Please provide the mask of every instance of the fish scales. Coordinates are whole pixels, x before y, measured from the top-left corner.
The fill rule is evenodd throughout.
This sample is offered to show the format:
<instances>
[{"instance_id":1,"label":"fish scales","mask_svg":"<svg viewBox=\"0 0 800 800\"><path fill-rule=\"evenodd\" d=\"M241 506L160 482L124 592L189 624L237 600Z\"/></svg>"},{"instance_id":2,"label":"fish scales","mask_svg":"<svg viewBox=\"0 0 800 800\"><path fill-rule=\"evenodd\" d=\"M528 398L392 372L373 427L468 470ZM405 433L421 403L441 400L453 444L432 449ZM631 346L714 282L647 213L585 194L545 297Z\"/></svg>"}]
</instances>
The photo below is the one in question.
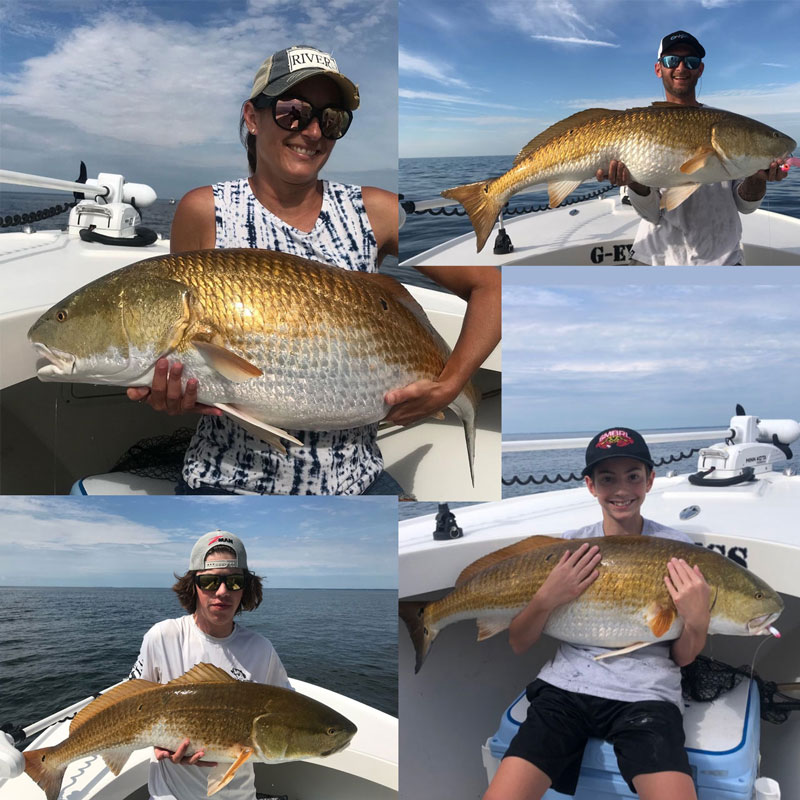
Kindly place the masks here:
<instances>
[{"instance_id":1,"label":"fish scales","mask_svg":"<svg viewBox=\"0 0 800 800\"><path fill-rule=\"evenodd\" d=\"M175 751L186 737L190 739L193 751L205 750L205 760L219 762L221 766L209 775L209 796L225 786L240 765L249 757L272 763L331 754L347 747L357 728L341 714L311 698L281 687L235 680L222 670L207 664L201 664L165 686L142 680L130 681L113 688L81 711L71 723L69 737L59 745L35 751L26 751L26 771L44 790L49 800L57 798L66 766L74 760L100 753L113 773L118 775L133 750L154 746Z\"/></svg>"},{"instance_id":2,"label":"fish scales","mask_svg":"<svg viewBox=\"0 0 800 800\"><path fill-rule=\"evenodd\" d=\"M151 384L155 362L161 355L174 355L184 363L184 382L195 377L199 383L198 401L227 405L226 413L245 412L258 423L299 430L338 430L379 422L389 411L384 394L418 380L437 380L451 352L411 295L396 281L386 276L346 270L286 254L254 249L226 249L174 254L141 261L94 281L53 307L33 325L28 337L52 363L38 371L41 379L134 386ZM471 468L474 449L474 417L479 397L469 382L450 406L463 421Z\"/></svg>"},{"instance_id":3,"label":"fish scales","mask_svg":"<svg viewBox=\"0 0 800 800\"><path fill-rule=\"evenodd\" d=\"M785 134L751 119L719 109L656 103L649 107L624 110L588 109L559 122L537 136L523 148L509 171L500 177L442 191L443 196L455 199L464 206L475 229L479 252L483 247L503 205L510 196L536 184L548 183L551 207L555 208L583 181L593 178L598 170L606 170L612 159L625 163L633 181L652 187L673 188L662 196L661 205L669 209L677 207L701 184L743 178L768 167L771 161L786 157L795 149L797 143Z\"/></svg>"},{"instance_id":4,"label":"fish scales","mask_svg":"<svg viewBox=\"0 0 800 800\"><path fill-rule=\"evenodd\" d=\"M535 536L477 561L465 569L454 590L441 599L428 604L401 603L401 615L408 627L417 651L417 670L421 665L433 640L444 627L460 620L477 619L480 640L504 630L533 597L565 551L575 552L583 543L599 548L602 556L596 580L575 600L556 608L550 615L543 632L574 644L621 648L637 642L665 641L679 637L683 626L664 582L668 561L675 556L699 567L712 589L712 609L709 633L751 634L764 632L784 607L781 599L764 581L728 559L705 548L670 539L642 536L621 536L563 540Z\"/></svg>"}]
</instances>

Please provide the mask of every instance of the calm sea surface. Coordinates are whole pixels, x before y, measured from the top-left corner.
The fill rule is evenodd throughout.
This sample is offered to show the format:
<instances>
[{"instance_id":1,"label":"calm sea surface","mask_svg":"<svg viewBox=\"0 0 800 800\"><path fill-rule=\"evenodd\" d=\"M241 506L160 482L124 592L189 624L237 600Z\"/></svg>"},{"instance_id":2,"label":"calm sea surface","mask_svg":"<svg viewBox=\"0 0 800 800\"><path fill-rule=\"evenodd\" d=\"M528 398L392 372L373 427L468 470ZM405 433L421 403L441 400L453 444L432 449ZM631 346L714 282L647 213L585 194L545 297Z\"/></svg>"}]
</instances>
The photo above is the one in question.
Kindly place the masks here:
<instances>
[{"instance_id":1,"label":"calm sea surface","mask_svg":"<svg viewBox=\"0 0 800 800\"><path fill-rule=\"evenodd\" d=\"M515 155L499 156L420 158L399 159L400 192L406 199L418 201L438 198L442 190L464 184L502 175L512 166ZM473 231L471 224L466 216L435 216L425 213L409 215L400 233L400 259L405 260L449 239ZM800 168L791 168L786 178L779 183L769 184L766 197L760 208L800 218ZM540 188L534 191L513 196L509 202L511 209L547 206L548 198L546 188ZM571 194L569 199L592 193L609 185L593 179L582 184ZM448 214L457 208L462 211L461 206L451 206L446 208ZM617 193L615 188L609 195Z\"/></svg>"},{"instance_id":2,"label":"calm sea surface","mask_svg":"<svg viewBox=\"0 0 800 800\"><path fill-rule=\"evenodd\" d=\"M19 215L62 206L73 201L72 194L66 193L11 191L4 185L0 185L0 222L9 216ZM141 210L142 221L141 225L154 231L168 239L176 205L171 203L169 198L160 198L151 206ZM432 281L412 267L398 267L398 259L393 256L387 256L381 266L381 271L409 284L444 291L442 287ZM66 229L69 217L69 211L65 210L54 217L30 223L32 230ZM0 232L22 230L22 224L0 228ZM133 260L147 258L146 252L132 256Z\"/></svg>"},{"instance_id":3,"label":"calm sea surface","mask_svg":"<svg viewBox=\"0 0 800 800\"><path fill-rule=\"evenodd\" d=\"M157 621L185 614L171 589L63 588L32 588L0 587L0 644L0 725L10 721L24 727L127 677L137 657L144 633ZM291 678L303 680L346 695L392 715L397 715L397 592L388 590L265 589L263 602L256 611L242 613L237 620L271 640Z\"/></svg>"}]
</instances>

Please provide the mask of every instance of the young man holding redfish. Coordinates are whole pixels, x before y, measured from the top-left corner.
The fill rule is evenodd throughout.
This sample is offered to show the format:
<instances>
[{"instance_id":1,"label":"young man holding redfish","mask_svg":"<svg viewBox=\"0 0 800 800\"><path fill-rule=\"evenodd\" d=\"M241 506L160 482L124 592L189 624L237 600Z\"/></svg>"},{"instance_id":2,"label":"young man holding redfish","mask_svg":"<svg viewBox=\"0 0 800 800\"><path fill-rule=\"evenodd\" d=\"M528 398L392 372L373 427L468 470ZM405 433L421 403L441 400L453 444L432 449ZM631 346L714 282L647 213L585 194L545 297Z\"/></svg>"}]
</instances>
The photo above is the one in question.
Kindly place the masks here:
<instances>
[{"instance_id":1,"label":"young man holding redfish","mask_svg":"<svg viewBox=\"0 0 800 800\"><path fill-rule=\"evenodd\" d=\"M781 181L787 174L780 169L779 161L772 161L767 170L760 170L745 179L700 185L693 189L687 188L691 195L673 210L661 209L662 192L632 181L624 162L611 160L607 172L598 169L597 180L609 179L612 184L628 187L627 196L641 219L633 245L631 264L670 265L738 265L743 263L741 240L742 229L739 213L748 214L756 210L765 196L767 182ZM664 37L660 45L655 70L664 87L666 102L685 106L702 107L696 97L696 86L704 70L705 50L695 37L684 31L676 31ZM707 153L710 158L717 159L717 154ZM691 181L691 173L687 171L687 181Z\"/></svg>"},{"instance_id":2,"label":"young man holding redfish","mask_svg":"<svg viewBox=\"0 0 800 800\"><path fill-rule=\"evenodd\" d=\"M697 800L685 749L681 710L680 666L691 663L704 646L710 619L710 589L698 567L692 569L684 560L673 559L665 565L665 584L684 626L678 639L596 661L595 656L609 654L607 649L562 643L554 659L546 665L526 691L531 704L526 718L506 754L483 800L538 800L551 786L557 791L574 795L587 738L593 736L613 741L622 776L642 800ZM617 427L601 431L588 445L583 475L588 489L599 500L602 521L562 535L569 540L605 536L656 536L690 542L688 535L643 518L640 508L654 481L653 461L643 437L632 429ZM584 543L574 553L567 550L526 607L511 621L508 640L516 654L524 653L539 639L552 611L578 597L598 578L599 548Z\"/></svg>"}]
</instances>

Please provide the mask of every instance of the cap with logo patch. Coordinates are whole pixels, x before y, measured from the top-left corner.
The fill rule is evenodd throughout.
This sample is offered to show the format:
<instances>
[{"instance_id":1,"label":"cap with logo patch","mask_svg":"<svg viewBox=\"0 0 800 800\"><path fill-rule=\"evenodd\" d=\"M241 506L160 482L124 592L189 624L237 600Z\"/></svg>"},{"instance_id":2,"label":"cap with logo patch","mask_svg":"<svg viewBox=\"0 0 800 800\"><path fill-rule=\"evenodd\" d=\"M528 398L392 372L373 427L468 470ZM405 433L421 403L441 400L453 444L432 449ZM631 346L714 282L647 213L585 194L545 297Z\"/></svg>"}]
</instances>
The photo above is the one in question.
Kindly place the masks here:
<instances>
[{"instance_id":1,"label":"cap with logo patch","mask_svg":"<svg viewBox=\"0 0 800 800\"><path fill-rule=\"evenodd\" d=\"M653 468L654 464L648 447L642 435L632 429L620 427L614 427L605 430L596 435L588 445L585 458L587 464L581 473L583 477L588 476L599 462L616 457L628 457L642 462Z\"/></svg>"},{"instance_id":2,"label":"cap with logo patch","mask_svg":"<svg viewBox=\"0 0 800 800\"><path fill-rule=\"evenodd\" d=\"M196 542L191 552L189 570L199 570L229 567L238 567L247 570L247 559L245 547L239 537L229 532L219 530L215 530L204 535ZM228 560L219 560L215 559L210 562L206 561L209 551L220 546L226 547L235 552L235 557Z\"/></svg>"},{"instance_id":3,"label":"cap with logo patch","mask_svg":"<svg viewBox=\"0 0 800 800\"><path fill-rule=\"evenodd\" d=\"M678 45L683 45L691 49L699 58L704 58L706 53L703 47L695 37L684 31L680 30L672 33L664 37L661 41L658 52L659 59L665 52Z\"/></svg>"},{"instance_id":4,"label":"cap with logo patch","mask_svg":"<svg viewBox=\"0 0 800 800\"><path fill-rule=\"evenodd\" d=\"M265 60L257 72L249 98L251 101L262 93L268 97L277 97L289 90L292 86L315 75L323 75L335 81L342 93L344 107L352 111L358 108L360 102L358 86L339 72L336 62L331 55L310 46L293 46L275 53Z\"/></svg>"}]
</instances>

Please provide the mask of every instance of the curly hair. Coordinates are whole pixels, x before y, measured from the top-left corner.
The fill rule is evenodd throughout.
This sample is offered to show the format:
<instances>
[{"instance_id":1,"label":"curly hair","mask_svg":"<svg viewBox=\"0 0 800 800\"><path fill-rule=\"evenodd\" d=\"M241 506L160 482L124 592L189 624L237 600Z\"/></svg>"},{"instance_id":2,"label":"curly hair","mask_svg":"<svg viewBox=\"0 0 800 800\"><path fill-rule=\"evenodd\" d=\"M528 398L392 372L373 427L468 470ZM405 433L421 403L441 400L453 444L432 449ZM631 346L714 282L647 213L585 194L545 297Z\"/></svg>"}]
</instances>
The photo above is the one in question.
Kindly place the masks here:
<instances>
[{"instance_id":1,"label":"curly hair","mask_svg":"<svg viewBox=\"0 0 800 800\"><path fill-rule=\"evenodd\" d=\"M200 570L189 570L182 576L174 575L176 582L172 588L177 595L181 605L188 613L193 614L197 607L197 588L194 582L194 577ZM262 578L246 569L244 570L245 582L241 601L235 614L256 609L261 603L263 598L262 583ZM212 549L208 553L221 552L234 553L228 547L218 547Z\"/></svg>"}]
</instances>

